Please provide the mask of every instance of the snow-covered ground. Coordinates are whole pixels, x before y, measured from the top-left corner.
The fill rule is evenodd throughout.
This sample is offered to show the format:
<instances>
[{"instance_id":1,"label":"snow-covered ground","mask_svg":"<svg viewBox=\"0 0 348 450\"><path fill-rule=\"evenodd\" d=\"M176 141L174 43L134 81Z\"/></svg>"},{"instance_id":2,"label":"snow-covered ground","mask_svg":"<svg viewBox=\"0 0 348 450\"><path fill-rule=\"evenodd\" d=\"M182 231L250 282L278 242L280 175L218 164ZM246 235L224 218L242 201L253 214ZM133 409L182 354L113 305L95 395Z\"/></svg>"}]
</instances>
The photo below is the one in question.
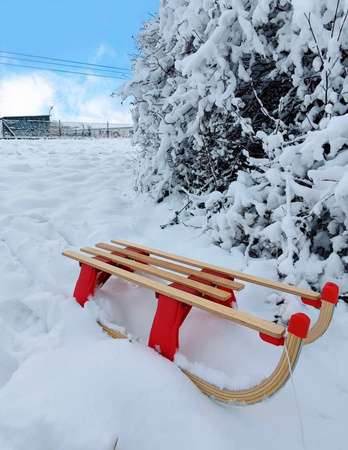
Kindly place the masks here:
<instances>
[{"instance_id":1,"label":"snow-covered ground","mask_svg":"<svg viewBox=\"0 0 348 450\"><path fill-rule=\"evenodd\" d=\"M63 250L74 250L116 237L271 278L277 277L274 266L268 261L256 261L247 267L244 261L213 245L203 231L182 225L160 228L172 219L179 204L173 199L156 205L143 195L136 195L132 189L134 152L129 140L108 140L54 141L0 141L0 449L6 450L114 450L116 441L118 450L186 449L215 450L291 450L346 450L348 440L348 304L338 303L331 327L320 340L304 348L292 379L276 396L260 404L249 406L223 405L203 395L176 366L145 345L156 306L154 294L119 279L111 279L83 309L71 298L79 271L77 263L61 256ZM269 374L275 366L281 350L261 341L257 333L195 309L182 327L178 365L188 365L209 379L223 379L231 387L250 386ZM267 289L249 287L238 295L239 308L270 320L278 311L274 302L266 301L270 293ZM98 317L111 326L121 326L138 338L131 342L110 339L95 322ZM315 319L316 313L292 298L288 303L289 312L304 311Z\"/></svg>"}]
</instances>

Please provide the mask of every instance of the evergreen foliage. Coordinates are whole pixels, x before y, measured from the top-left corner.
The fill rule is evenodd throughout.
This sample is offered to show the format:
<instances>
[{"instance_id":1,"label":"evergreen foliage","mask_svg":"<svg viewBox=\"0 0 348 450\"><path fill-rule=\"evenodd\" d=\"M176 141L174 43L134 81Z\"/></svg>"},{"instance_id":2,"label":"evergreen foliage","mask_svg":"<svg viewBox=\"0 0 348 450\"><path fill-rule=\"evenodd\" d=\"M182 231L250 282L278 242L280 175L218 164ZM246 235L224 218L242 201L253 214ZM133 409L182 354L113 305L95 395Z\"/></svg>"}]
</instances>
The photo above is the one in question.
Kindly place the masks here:
<instances>
[{"instance_id":1,"label":"evergreen foliage","mask_svg":"<svg viewBox=\"0 0 348 450\"><path fill-rule=\"evenodd\" d=\"M346 75L348 68L348 2L344 0L230 0L162 0L157 17L147 22L138 37L139 53L134 61L134 77L121 87L120 94L125 98L133 96L134 141L142 149L137 189L149 192L158 202L170 194L181 192L188 197L189 206L181 216L186 224L199 225L210 232L215 242L233 252L242 252L245 256L274 258L281 277L294 275L297 283L302 279L314 286L320 285L321 277L343 277L348 265L348 84ZM330 273L332 259L339 259L340 274ZM348 291L348 282L345 278L344 290Z\"/></svg>"}]
</instances>

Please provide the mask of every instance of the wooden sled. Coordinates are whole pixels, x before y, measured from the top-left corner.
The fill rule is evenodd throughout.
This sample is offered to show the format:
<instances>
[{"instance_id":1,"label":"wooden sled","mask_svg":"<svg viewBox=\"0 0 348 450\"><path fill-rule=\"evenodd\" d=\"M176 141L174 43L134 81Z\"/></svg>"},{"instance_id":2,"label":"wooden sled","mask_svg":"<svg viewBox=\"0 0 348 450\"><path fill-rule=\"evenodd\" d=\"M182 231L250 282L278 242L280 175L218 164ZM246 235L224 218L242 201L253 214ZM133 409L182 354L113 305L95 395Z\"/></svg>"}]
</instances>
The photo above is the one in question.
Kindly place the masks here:
<instances>
[{"instance_id":1,"label":"wooden sled","mask_svg":"<svg viewBox=\"0 0 348 450\"><path fill-rule=\"evenodd\" d=\"M81 267L81 272L74 291L74 296L80 305L84 306L89 296L94 294L96 287L100 287L113 275L154 291L158 300L157 310L153 321L148 344L172 361L179 346L179 329L193 306L217 315L257 331L263 340L274 345L283 345L284 347L279 363L271 375L257 386L243 390L233 390L221 389L183 369L183 372L206 394L220 401L247 404L253 404L273 395L286 383L295 367L303 345L315 341L325 332L330 323L335 305L338 300L338 286L332 283L326 283L321 294L316 292L209 264L118 239L113 239L112 244L98 243L95 248L85 247L80 250L92 256L87 256L71 251L64 251L63 255L78 261ZM244 285L234 279L263 286L277 291L289 293L300 297L304 303L321 309L317 322L309 329L310 321L304 313L293 314L287 328L233 308L236 303L235 293L243 289ZM126 338L128 337L100 323L99 324L112 338ZM161 282L152 280L138 273L134 270L171 282L169 286Z\"/></svg>"}]
</instances>

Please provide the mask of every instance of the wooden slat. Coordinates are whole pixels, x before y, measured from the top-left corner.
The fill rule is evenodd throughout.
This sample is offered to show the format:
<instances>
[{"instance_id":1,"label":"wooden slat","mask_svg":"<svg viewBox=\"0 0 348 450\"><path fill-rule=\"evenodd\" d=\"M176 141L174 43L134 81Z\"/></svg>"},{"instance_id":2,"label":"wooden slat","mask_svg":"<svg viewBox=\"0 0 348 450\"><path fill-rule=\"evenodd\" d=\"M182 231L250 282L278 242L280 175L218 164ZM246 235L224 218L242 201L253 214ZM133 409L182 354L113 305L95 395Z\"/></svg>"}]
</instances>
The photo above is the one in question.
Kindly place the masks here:
<instances>
[{"instance_id":1,"label":"wooden slat","mask_svg":"<svg viewBox=\"0 0 348 450\"><path fill-rule=\"evenodd\" d=\"M140 275L133 273L114 267L109 264L99 261L94 258L88 257L72 251L64 251L63 255L90 266L139 285L187 304L212 313L247 327L276 338L281 338L285 333L285 328L279 325L237 310L212 302L201 297L196 296L152 280L150 280Z\"/></svg>"},{"instance_id":2,"label":"wooden slat","mask_svg":"<svg viewBox=\"0 0 348 450\"><path fill-rule=\"evenodd\" d=\"M165 268L165 269L170 270L187 275L193 275L202 279L213 282L214 284L232 289L232 290L239 291L243 289L244 285L240 283L214 275L205 273L198 270L173 263L161 259L155 258L137 253L131 250L129 250L104 243L97 243L96 247L113 252L117 252L134 259L145 262L152 265Z\"/></svg>"},{"instance_id":3,"label":"wooden slat","mask_svg":"<svg viewBox=\"0 0 348 450\"><path fill-rule=\"evenodd\" d=\"M213 297L219 300L225 301L231 297L231 294L227 292L184 277L153 267L131 260L89 247L85 247L80 249L83 252L97 256L101 256L121 265L150 274L156 277L164 279L172 282L176 282L189 287L196 289L197 291Z\"/></svg>"},{"instance_id":4,"label":"wooden slat","mask_svg":"<svg viewBox=\"0 0 348 450\"><path fill-rule=\"evenodd\" d=\"M313 300L319 299L321 294L307 289L300 288L276 281L270 280L256 276L224 268L185 257L162 251L141 245L118 239L111 239L113 243L127 247L131 247L143 250L154 255L169 259L175 261L190 265L195 267L204 268L215 270L235 278L269 288Z\"/></svg>"}]
</instances>

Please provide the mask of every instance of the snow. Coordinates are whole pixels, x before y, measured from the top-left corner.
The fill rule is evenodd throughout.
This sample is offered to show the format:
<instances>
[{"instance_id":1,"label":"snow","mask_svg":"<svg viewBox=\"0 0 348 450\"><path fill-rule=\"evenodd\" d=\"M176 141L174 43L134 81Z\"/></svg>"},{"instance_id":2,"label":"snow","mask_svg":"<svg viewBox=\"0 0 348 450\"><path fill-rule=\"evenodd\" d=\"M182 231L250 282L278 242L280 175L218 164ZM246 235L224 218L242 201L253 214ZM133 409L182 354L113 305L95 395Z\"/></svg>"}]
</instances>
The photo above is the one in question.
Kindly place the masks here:
<instances>
[{"instance_id":1,"label":"snow","mask_svg":"<svg viewBox=\"0 0 348 450\"><path fill-rule=\"evenodd\" d=\"M0 286L0 448L4 450L112 450L116 447L123 450L169 449L260 450L291 449L322 450L347 448L348 368L348 305L339 301L331 327L320 340L304 348L291 381L274 398L252 406L223 405L202 394L177 366L187 367L195 373L222 386L237 388L254 385L271 373L277 362L281 350L260 340L256 332L198 310L193 310L182 327L179 350L174 365L146 346L156 303L153 293L116 278L110 279L82 309L71 296L80 270L77 263L62 256L60 252L119 238L255 274L276 279L277 271L273 261L256 260L247 267L243 254L235 249L229 252L212 244L211 240L198 229L183 225L160 227L172 220L180 202L173 197L156 205L149 197L133 192L135 149L127 139L67 140L0 141ZM278 297L262 287L250 286L237 295L239 309L270 320L279 312ZM285 295L281 315L302 311L316 319L318 312L300 304L297 298ZM134 337L130 340L112 340L97 324L97 319L116 329L125 330ZM343 175L335 191L336 201L344 206L347 181ZM330 262L332 278L343 271L335 255ZM267 232L272 240L277 239L278 229L269 227Z\"/></svg>"}]
</instances>

